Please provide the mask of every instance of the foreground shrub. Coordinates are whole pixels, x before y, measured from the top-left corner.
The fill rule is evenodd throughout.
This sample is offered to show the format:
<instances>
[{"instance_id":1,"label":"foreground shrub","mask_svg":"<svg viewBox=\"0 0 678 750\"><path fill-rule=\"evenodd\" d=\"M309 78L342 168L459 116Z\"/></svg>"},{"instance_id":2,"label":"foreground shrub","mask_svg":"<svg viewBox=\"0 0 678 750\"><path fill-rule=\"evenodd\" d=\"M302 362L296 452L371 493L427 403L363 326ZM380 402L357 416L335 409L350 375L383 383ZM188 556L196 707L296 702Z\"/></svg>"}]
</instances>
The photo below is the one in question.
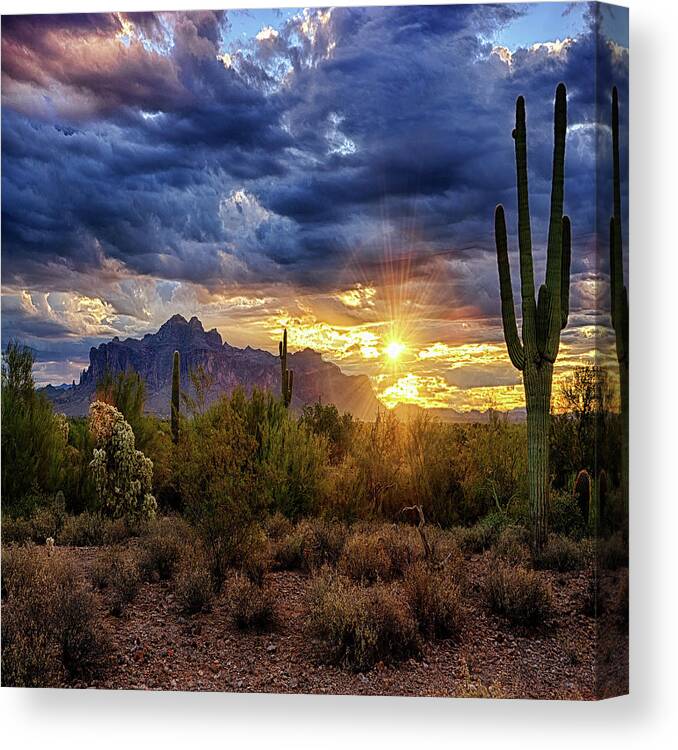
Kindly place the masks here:
<instances>
[{"instance_id":1,"label":"foreground shrub","mask_svg":"<svg viewBox=\"0 0 678 750\"><path fill-rule=\"evenodd\" d=\"M2 544L23 544L32 540L32 527L30 521L22 517L14 518L10 516L2 516Z\"/></svg>"},{"instance_id":2,"label":"foreground shrub","mask_svg":"<svg viewBox=\"0 0 678 750\"><path fill-rule=\"evenodd\" d=\"M275 609L272 591L267 584L259 585L242 575L237 575L232 579L229 589L229 602L231 614L236 625L243 630L248 629L264 630L270 628L275 623Z\"/></svg>"},{"instance_id":3,"label":"foreground shrub","mask_svg":"<svg viewBox=\"0 0 678 750\"><path fill-rule=\"evenodd\" d=\"M535 572L516 566L509 566L498 564L490 570L485 583L485 595L491 610L497 614L504 616L514 624L535 625L541 623L549 616L552 608L552 594L550 588Z\"/></svg>"},{"instance_id":4,"label":"foreground shrub","mask_svg":"<svg viewBox=\"0 0 678 750\"><path fill-rule=\"evenodd\" d=\"M535 558L535 566L542 569L548 569L563 572L583 569L585 562L585 557L581 545L564 536L554 535L549 535L547 543L541 551Z\"/></svg>"},{"instance_id":5,"label":"foreground shrub","mask_svg":"<svg viewBox=\"0 0 678 750\"><path fill-rule=\"evenodd\" d=\"M580 540L585 536L588 526L588 516L583 516L577 501L572 492L566 491L554 491L551 495L549 510L549 527L555 534L567 536L576 540Z\"/></svg>"},{"instance_id":6,"label":"foreground shrub","mask_svg":"<svg viewBox=\"0 0 678 750\"><path fill-rule=\"evenodd\" d=\"M462 550L468 554L480 554L491 547L496 541L498 537L498 531L494 526L481 522L479 522L468 528L461 529L458 533L459 543Z\"/></svg>"},{"instance_id":7,"label":"foreground shrub","mask_svg":"<svg viewBox=\"0 0 678 750\"><path fill-rule=\"evenodd\" d=\"M410 564L421 557L422 553L419 541L413 536L414 529L407 526L396 527L392 526L384 526L375 531L354 533L346 542L339 564L340 571L355 581L362 582L388 581L398 577L402 577Z\"/></svg>"},{"instance_id":8,"label":"foreground shrub","mask_svg":"<svg viewBox=\"0 0 678 750\"><path fill-rule=\"evenodd\" d=\"M3 686L56 687L68 680L93 674L101 664L106 646L106 636L97 617L95 603L92 595L78 577L73 565L58 553L50 556L46 550L25 546L2 550L3 605L2 610L2 682Z\"/></svg>"},{"instance_id":9,"label":"foreground shrub","mask_svg":"<svg viewBox=\"0 0 678 750\"><path fill-rule=\"evenodd\" d=\"M213 594L213 586L209 569L209 561L201 547L196 545L185 545L176 570L174 586L176 599L182 611L191 614L201 611L205 611L210 608Z\"/></svg>"},{"instance_id":10,"label":"foreground shrub","mask_svg":"<svg viewBox=\"0 0 678 750\"><path fill-rule=\"evenodd\" d=\"M280 512L278 510L277 512L267 517L264 526L266 532L269 538L274 542L278 542L293 532L294 526L290 520Z\"/></svg>"},{"instance_id":11,"label":"foreground shrub","mask_svg":"<svg viewBox=\"0 0 678 750\"><path fill-rule=\"evenodd\" d=\"M73 546L78 547L101 546L120 543L132 534L132 530L128 528L123 519L108 519L98 514L84 512L76 516L67 516L57 537L57 543L62 546Z\"/></svg>"},{"instance_id":12,"label":"foreground shrub","mask_svg":"<svg viewBox=\"0 0 678 750\"><path fill-rule=\"evenodd\" d=\"M507 527L500 533L494 550L495 556L506 563L513 565L527 565L531 559L531 554L529 544L529 533L522 527L512 525Z\"/></svg>"},{"instance_id":13,"label":"foreground shrub","mask_svg":"<svg viewBox=\"0 0 678 750\"><path fill-rule=\"evenodd\" d=\"M192 539L192 531L186 522L179 518L167 517L158 520L150 526L149 534L143 539L139 564L141 572L146 579L153 579L168 580L172 577L186 543Z\"/></svg>"},{"instance_id":14,"label":"foreground shrub","mask_svg":"<svg viewBox=\"0 0 678 750\"><path fill-rule=\"evenodd\" d=\"M459 633L463 619L463 608L460 587L450 578L449 571L433 569L423 562L417 562L408 568L404 579L403 586L406 600L416 619L420 632L427 637L450 637Z\"/></svg>"},{"instance_id":15,"label":"foreground shrub","mask_svg":"<svg viewBox=\"0 0 678 750\"><path fill-rule=\"evenodd\" d=\"M382 584L368 587L354 584L342 577L324 574L314 579L309 586L307 624L310 634L323 642L328 660L359 671L368 670L380 661L391 661L415 655L420 651L416 623L407 605L390 586Z\"/></svg>"},{"instance_id":16,"label":"foreground shrub","mask_svg":"<svg viewBox=\"0 0 678 750\"><path fill-rule=\"evenodd\" d=\"M274 554L276 563L279 568L289 570L302 570L309 572L316 570L326 564L333 565L337 564L345 544L348 532L346 527L343 523L322 519L306 519L298 523L293 531L279 541L275 546Z\"/></svg>"},{"instance_id":17,"label":"foreground shrub","mask_svg":"<svg viewBox=\"0 0 678 750\"><path fill-rule=\"evenodd\" d=\"M117 616L121 616L126 608L135 598L138 592L141 581L137 554L133 551L122 547L113 547L100 553L94 564L92 572L92 579L95 586L100 589L107 589L108 595L109 612Z\"/></svg>"}]
</instances>

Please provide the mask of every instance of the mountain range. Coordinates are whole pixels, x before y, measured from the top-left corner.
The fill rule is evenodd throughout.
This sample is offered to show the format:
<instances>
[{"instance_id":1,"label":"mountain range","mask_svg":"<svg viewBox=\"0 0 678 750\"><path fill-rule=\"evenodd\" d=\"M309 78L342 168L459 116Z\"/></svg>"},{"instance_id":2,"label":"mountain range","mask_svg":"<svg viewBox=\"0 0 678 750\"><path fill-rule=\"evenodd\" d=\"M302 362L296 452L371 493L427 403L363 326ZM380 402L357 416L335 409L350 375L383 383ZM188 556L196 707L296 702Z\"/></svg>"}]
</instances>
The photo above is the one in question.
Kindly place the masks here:
<instances>
[{"instance_id":1,"label":"mountain range","mask_svg":"<svg viewBox=\"0 0 678 750\"><path fill-rule=\"evenodd\" d=\"M131 369L139 373L146 383L146 411L162 416L169 416L173 352L180 351L180 387L191 395L190 372L201 365L209 375L212 385L207 397L209 403L241 386L249 393L256 387L280 393L280 358L266 351L249 347L241 349L224 342L216 329L206 331L197 316L187 320L178 313L165 322L156 333L150 333L139 339L129 338L121 340L117 337L90 350L88 368L83 371L77 384L44 387L42 391L53 403L57 410L69 416L86 415L97 386L107 371L114 375ZM323 359L320 353L307 348L288 355L288 368L294 371L294 386L291 407L296 410L318 401L334 404L340 412L349 412L357 419L372 420L383 406L375 394L367 375L347 375L336 365ZM490 412L458 412L450 408L426 410L443 422L485 422ZM421 407L410 404L399 404L394 408L398 418L405 422L424 411ZM508 415L514 421L524 419L524 410L515 410Z\"/></svg>"}]
</instances>

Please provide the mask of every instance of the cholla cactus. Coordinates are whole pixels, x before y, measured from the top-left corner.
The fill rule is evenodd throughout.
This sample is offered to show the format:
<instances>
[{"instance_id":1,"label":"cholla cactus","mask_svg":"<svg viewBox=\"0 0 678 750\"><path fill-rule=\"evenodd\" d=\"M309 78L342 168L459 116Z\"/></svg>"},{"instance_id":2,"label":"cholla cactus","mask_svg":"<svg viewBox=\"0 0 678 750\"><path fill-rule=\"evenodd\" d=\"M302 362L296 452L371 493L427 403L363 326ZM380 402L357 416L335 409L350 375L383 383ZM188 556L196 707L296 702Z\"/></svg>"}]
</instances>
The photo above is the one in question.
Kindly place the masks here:
<instances>
[{"instance_id":1,"label":"cholla cactus","mask_svg":"<svg viewBox=\"0 0 678 750\"><path fill-rule=\"evenodd\" d=\"M156 501L151 493L153 464L142 452L135 449L135 438L131 427L116 408L103 402L96 401L91 404L89 419L90 429L97 446L94 450L94 457L90 464L94 477L98 499L103 510L114 517L123 517L133 522L154 517L157 506Z\"/></svg>"}]
</instances>

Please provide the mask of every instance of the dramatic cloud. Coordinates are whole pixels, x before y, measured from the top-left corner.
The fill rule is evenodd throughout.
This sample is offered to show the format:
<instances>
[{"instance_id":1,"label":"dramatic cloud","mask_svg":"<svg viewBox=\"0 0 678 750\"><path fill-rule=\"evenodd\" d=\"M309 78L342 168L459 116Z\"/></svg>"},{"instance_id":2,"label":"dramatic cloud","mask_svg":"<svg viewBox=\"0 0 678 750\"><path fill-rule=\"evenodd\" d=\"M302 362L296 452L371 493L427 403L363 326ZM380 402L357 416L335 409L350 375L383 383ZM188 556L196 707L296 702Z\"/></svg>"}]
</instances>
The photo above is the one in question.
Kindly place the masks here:
<instances>
[{"instance_id":1,"label":"dramatic cloud","mask_svg":"<svg viewBox=\"0 0 678 750\"><path fill-rule=\"evenodd\" d=\"M197 314L235 344L269 346L283 324L293 327L291 344L313 346L349 369L368 372L387 399L413 392L459 404L475 383L474 403L494 387L514 390L515 374L506 369L498 313L498 287L492 232L492 211L499 201L507 206L512 256L517 262L515 177L512 133L515 96L526 95L536 275L543 274L551 173L553 93L559 80L567 84L569 113L566 200L574 231L572 310L579 327L568 333L568 345L582 357L591 349L583 332L602 324L594 314L605 288L610 169L609 92L613 82L621 89L622 121L627 122L628 55L621 9L599 13L593 4L576 31L563 40L556 34L513 47L505 41L514 23L529 21L531 6L456 6L308 9L286 16L277 26L269 17L246 39L236 32L237 12L213 12L65 15L4 17L2 32L2 230L3 338L20 337L42 351L53 350L45 342L62 341L66 358L111 335L135 335L154 329L174 312ZM431 347L460 346L476 342L497 346L490 363L471 358L459 364L416 356ZM407 338L411 370L399 373L380 364L387 339ZM53 379L57 367L42 368Z\"/></svg>"}]
</instances>

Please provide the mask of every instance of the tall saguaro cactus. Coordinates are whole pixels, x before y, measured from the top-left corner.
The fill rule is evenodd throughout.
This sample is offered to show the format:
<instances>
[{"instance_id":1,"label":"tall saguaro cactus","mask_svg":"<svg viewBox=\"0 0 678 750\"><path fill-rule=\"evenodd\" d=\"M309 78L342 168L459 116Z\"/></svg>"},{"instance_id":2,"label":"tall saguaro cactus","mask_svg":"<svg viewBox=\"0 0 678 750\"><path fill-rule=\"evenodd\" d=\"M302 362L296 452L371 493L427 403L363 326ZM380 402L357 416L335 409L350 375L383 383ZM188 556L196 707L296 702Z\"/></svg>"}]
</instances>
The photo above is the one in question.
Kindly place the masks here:
<instances>
[{"instance_id":1,"label":"tall saguaro cactus","mask_svg":"<svg viewBox=\"0 0 678 750\"><path fill-rule=\"evenodd\" d=\"M535 302L528 182L525 104L522 95L516 101L516 122L514 132L517 173L518 223L522 309L522 343L518 334L511 282L506 225L503 205L498 205L495 212L495 230L504 334L511 363L523 373L527 413L529 495L533 534L533 546L537 552L541 549L547 538L549 494L549 430L553 367L559 350L560 334L568 320L571 242L570 221L563 213L565 143L567 122L565 86L561 83L556 89L554 124L554 148L550 215L547 245L546 283L541 285Z\"/></svg>"},{"instance_id":2,"label":"tall saguaro cactus","mask_svg":"<svg viewBox=\"0 0 678 750\"><path fill-rule=\"evenodd\" d=\"M287 370L287 329L283 330L283 340L279 344L279 352L281 364L281 387L282 399L285 406L288 407L291 401L293 385L293 371Z\"/></svg>"},{"instance_id":3,"label":"tall saguaro cactus","mask_svg":"<svg viewBox=\"0 0 678 750\"><path fill-rule=\"evenodd\" d=\"M179 440L179 427L180 405L180 355L179 351L175 351L173 357L172 385L171 404L171 431L173 443L177 444Z\"/></svg>"},{"instance_id":4,"label":"tall saguaro cactus","mask_svg":"<svg viewBox=\"0 0 678 750\"><path fill-rule=\"evenodd\" d=\"M610 220L610 268L611 290L611 317L616 336L616 349L619 369L620 385L620 400L622 424L622 444L621 489L624 502L628 503L629 419L628 411L629 405L629 309L627 288L624 284L622 241L621 193L620 174L618 90L614 87L612 93L612 113L613 173L613 215Z\"/></svg>"}]
</instances>

